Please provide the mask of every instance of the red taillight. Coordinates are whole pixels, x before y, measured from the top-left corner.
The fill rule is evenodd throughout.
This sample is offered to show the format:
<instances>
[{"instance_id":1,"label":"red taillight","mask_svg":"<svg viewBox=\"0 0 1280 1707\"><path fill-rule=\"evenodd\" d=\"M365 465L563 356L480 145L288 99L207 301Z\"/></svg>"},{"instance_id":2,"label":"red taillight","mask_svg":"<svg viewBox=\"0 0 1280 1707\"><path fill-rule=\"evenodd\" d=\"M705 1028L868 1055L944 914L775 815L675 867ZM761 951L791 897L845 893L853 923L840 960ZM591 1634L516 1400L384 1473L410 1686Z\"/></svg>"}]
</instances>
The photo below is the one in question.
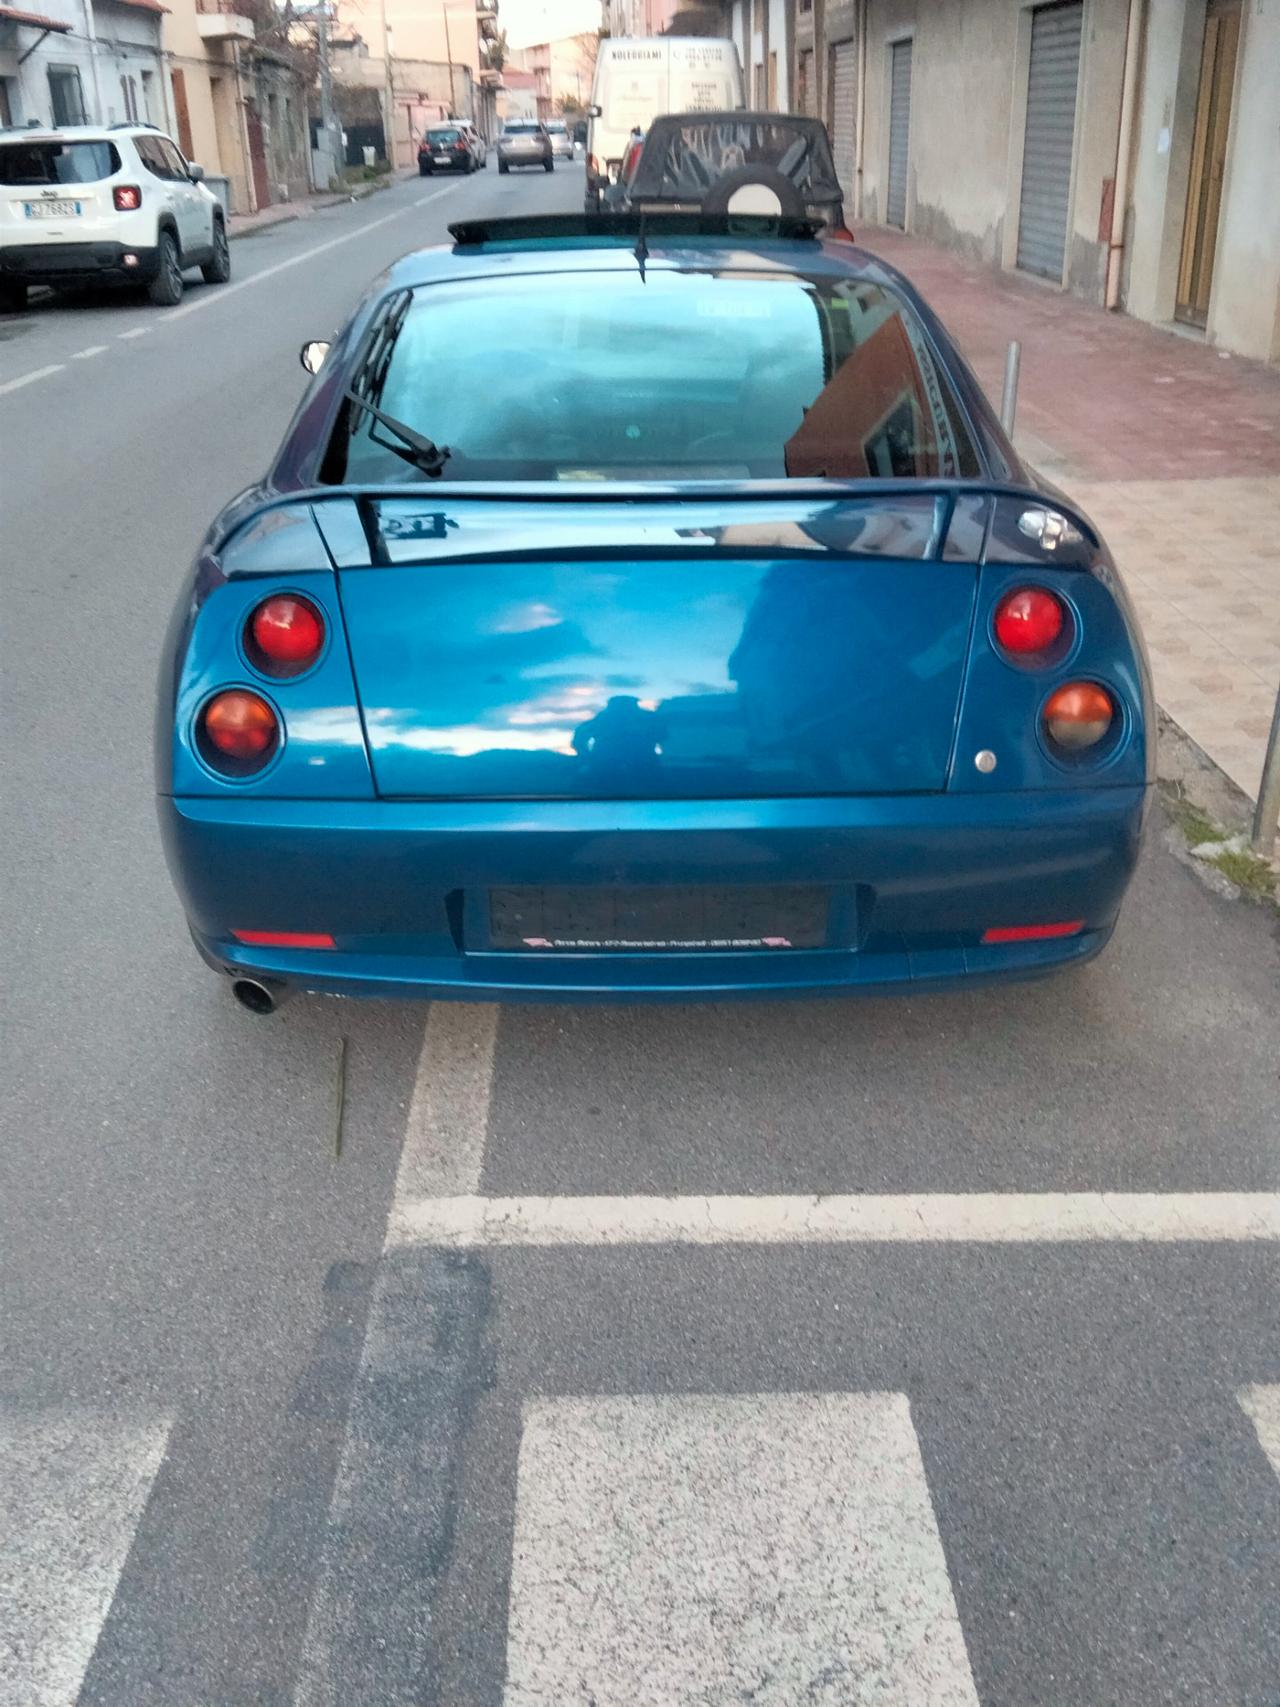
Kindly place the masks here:
<instances>
[{"instance_id":1,"label":"red taillight","mask_svg":"<svg viewBox=\"0 0 1280 1707\"><path fill-rule=\"evenodd\" d=\"M320 932L279 932L233 929L231 935L239 942L247 946L262 946L309 949L331 949L335 947L335 939L331 934Z\"/></svg>"},{"instance_id":2,"label":"red taillight","mask_svg":"<svg viewBox=\"0 0 1280 1707\"><path fill-rule=\"evenodd\" d=\"M118 185L113 188L113 201L116 211L134 211L140 208L142 196L141 187L132 185Z\"/></svg>"},{"instance_id":3,"label":"red taillight","mask_svg":"<svg viewBox=\"0 0 1280 1707\"><path fill-rule=\"evenodd\" d=\"M1083 919L1057 923L991 928L984 932L981 941L985 944L995 944L1071 937L1080 932L1084 926Z\"/></svg>"},{"instance_id":4,"label":"red taillight","mask_svg":"<svg viewBox=\"0 0 1280 1707\"><path fill-rule=\"evenodd\" d=\"M462 153L466 151L466 145L464 141L460 140L454 144L454 151L457 152Z\"/></svg>"},{"instance_id":5,"label":"red taillight","mask_svg":"<svg viewBox=\"0 0 1280 1707\"><path fill-rule=\"evenodd\" d=\"M588 155L587 160L587 173L589 178L598 178L602 176L599 161L597 157L593 155Z\"/></svg>"},{"instance_id":6,"label":"red taillight","mask_svg":"<svg viewBox=\"0 0 1280 1707\"><path fill-rule=\"evenodd\" d=\"M245 648L254 666L277 678L297 675L310 668L319 656L324 644L325 632L323 619L316 607L308 601L291 594L281 594L269 598L255 608L250 617L245 636Z\"/></svg>"},{"instance_id":7,"label":"red taillight","mask_svg":"<svg viewBox=\"0 0 1280 1707\"><path fill-rule=\"evenodd\" d=\"M996 608L994 626L997 642L1003 650L1012 656L1027 660L1050 654L1062 637L1066 620L1063 606L1054 594L1040 587L1023 587L1005 595Z\"/></svg>"},{"instance_id":8,"label":"red taillight","mask_svg":"<svg viewBox=\"0 0 1280 1707\"><path fill-rule=\"evenodd\" d=\"M215 695L205 707L201 717L201 732L216 762L219 758L230 761L233 769L257 769L275 749L279 734L278 720L271 706L259 696L243 689L231 689Z\"/></svg>"},{"instance_id":9,"label":"red taillight","mask_svg":"<svg viewBox=\"0 0 1280 1707\"><path fill-rule=\"evenodd\" d=\"M1097 745L1110 731L1115 717L1115 705L1110 694L1096 683L1080 682L1066 685L1056 690L1045 704L1043 714L1044 727L1052 742L1066 752L1078 752Z\"/></svg>"},{"instance_id":10,"label":"red taillight","mask_svg":"<svg viewBox=\"0 0 1280 1707\"><path fill-rule=\"evenodd\" d=\"M830 231L830 236L835 240L843 241L851 243L855 242L854 235L850 229L843 225L834 226Z\"/></svg>"}]
</instances>

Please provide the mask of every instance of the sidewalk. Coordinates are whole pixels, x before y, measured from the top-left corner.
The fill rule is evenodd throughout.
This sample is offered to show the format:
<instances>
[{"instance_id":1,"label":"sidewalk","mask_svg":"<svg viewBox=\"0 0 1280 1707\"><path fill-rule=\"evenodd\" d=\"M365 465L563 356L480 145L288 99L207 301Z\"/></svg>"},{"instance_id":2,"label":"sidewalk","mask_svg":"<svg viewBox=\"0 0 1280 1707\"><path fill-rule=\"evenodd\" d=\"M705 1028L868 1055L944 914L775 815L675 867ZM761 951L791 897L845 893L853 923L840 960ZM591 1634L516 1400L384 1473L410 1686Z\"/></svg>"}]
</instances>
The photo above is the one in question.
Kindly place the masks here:
<instances>
[{"instance_id":1,"label":"sidewalk","mask_svg":"<svg viewBox=\"0 0 1280 1707\"><path fill-rule=\"evenodd\" d=\"M402 171L371 182L359 182L342 191L325 191L286 202L274 203L254 214L230 215L227 221L228 235L233 239L283 223L306 217L317 211L364 199L414 174L410 171Z\"/></svg>"},{"instance_id":2,"label":"sidewalk","mask_svg":"<svg viewBox=\"0 0 1280 1707\"><path fill-rule=\"evenodd\" d=\"M1200 342L1086 304L1018 274L992 270L893 229L864 227L859 242L909 275L957 339L991 400L999 402L1007 345L1014 338L1022 344L1016 439L1027 459L1076 498L1104 531L1138 606L1152 660L1158 703L1252 800L1256 797L1280 672L1280 371L1220 353Z\"/></svg>"}]
</instances>

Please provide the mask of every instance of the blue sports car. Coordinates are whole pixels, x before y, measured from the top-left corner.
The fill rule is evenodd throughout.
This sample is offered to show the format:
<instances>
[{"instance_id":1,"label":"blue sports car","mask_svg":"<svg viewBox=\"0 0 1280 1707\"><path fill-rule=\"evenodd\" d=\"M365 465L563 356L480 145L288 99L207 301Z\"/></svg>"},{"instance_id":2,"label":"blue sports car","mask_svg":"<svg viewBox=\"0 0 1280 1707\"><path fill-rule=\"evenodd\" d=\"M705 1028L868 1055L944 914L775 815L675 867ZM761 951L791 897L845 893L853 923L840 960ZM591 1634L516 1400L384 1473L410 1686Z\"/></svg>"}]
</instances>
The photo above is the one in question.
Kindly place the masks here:
<instances>
[{"instance_id":1,"label":"blue sports car","mask_svg":"<svg viewBox=\"0 0 1280 1707\"><path fill-rule=\"evenodd\" d=\"M454 244L407 256L377 283L331 346L307 346L314 376L270 470L213 522L179 601L162 668L158 721L158 806L169 863L199 951L253 1011L269 1012L291 991L484 998L676 998L917 988L1033 975L1094 956L1108 941L1135 862L1154 763L1150 677L1133 614L1106 547L1085 515L1023 467L953 343L904 277L851 243L823 241L806 219L675 214L503 219L452 227Z\"/></svg>"}]
</instances>

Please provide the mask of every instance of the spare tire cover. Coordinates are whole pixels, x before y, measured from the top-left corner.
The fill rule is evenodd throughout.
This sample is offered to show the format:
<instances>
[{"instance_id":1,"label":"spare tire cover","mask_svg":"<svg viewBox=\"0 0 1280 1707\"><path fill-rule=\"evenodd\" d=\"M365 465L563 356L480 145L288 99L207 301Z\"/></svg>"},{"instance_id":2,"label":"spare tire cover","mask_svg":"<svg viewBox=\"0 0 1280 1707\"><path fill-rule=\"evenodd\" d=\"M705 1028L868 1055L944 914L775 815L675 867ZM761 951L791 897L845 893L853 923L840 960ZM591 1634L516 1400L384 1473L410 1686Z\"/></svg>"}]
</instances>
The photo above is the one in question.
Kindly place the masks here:
<instances>
[{"instance_id":1,"label":"spare tire cover","mask_svg":"<svg viewBox=\"0 0 1280 1707\"><path fill-rule=\"evenodd\" d=\"M766 164L742 166L721 176L702 197L702 209L709 214L756 214L790 218L802 218L806 210L802 196L792 181L775 168Z\"/></svg>"}]
</instances>

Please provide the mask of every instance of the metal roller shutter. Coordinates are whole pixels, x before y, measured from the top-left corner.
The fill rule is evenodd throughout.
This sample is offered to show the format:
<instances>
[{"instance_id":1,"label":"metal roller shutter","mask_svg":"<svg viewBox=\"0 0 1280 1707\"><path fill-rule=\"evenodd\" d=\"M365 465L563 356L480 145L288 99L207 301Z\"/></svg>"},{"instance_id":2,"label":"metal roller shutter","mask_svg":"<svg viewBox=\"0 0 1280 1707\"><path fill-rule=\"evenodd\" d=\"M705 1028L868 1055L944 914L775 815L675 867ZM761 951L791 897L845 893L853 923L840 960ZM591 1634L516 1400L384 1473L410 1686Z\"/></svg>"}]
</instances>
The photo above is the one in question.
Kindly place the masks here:
<instances>
[{"instance_id":1,"label":"metal roller shutter","mask_svg":"<svg viewBox=\"0 0 1280 1707\"><path fill-rule=\"evenodd\" d=\"M856 55L854 41L835 44L831 51L830 112L830 130L837 177L849 206L847 212L851 218L854 181L855 153Z\"/></svg>"},{"instance_id":2,"label":"metal roller shutter","mask_svg":"<svg viewBox=\"0 0 1280 1707\"><path fill-rule=\"evenodd\" d=\"M1026 123L1016 264L1024 270L1059 281L1064 269L1082 29L1082 0L1042 7L1033 13Z\"/></svg>"},{"instance_id":3,"label":"metal roller shutter","mask_svg":"<svg viewBox=\"0 0 1280 1707\"><path fill-rule=\"evenodd\" d=\"M905 228L907 193L912 54L912 44L909 40L892 44L889 143L889 165L886 216L888 224Z\"/></svg>"}]
</instances>

